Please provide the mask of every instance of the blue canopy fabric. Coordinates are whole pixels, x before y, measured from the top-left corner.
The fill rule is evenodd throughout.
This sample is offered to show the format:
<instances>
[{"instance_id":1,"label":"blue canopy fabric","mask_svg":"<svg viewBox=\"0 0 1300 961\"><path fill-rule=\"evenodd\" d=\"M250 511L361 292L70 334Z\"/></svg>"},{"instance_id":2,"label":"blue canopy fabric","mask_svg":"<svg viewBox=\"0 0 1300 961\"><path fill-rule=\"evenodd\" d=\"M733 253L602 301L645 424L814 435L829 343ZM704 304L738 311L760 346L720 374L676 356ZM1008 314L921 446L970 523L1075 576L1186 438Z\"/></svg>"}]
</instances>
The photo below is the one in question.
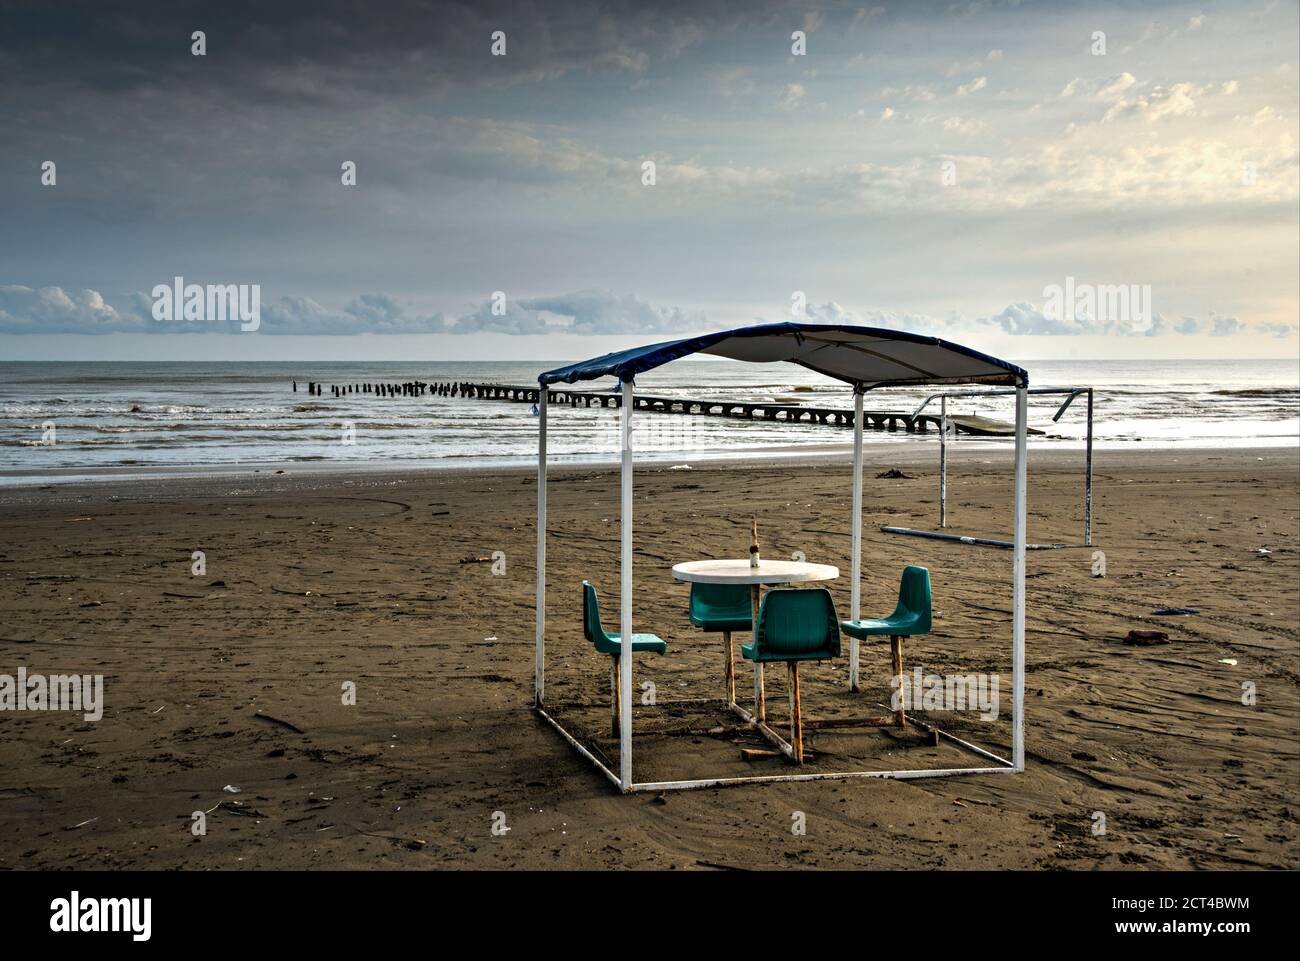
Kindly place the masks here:
<instances>
[{"instance_id":1,"label":"blue canopy fabric","mask_svg":"<svg viewBox=\"0 0 1300 961\"><path fill-rule=\"evenodd\" d=\"M963 346L936 338L883 328L786 322L751 326L627 349L545 372L537 378L542 386L613 376L624 382L634 380L636 375L689 355L699 353L752 362L790 362L865 390L887 385L974 384L1028 386L1028 374L1023 368Z\"/></svg>"}]
</instances>

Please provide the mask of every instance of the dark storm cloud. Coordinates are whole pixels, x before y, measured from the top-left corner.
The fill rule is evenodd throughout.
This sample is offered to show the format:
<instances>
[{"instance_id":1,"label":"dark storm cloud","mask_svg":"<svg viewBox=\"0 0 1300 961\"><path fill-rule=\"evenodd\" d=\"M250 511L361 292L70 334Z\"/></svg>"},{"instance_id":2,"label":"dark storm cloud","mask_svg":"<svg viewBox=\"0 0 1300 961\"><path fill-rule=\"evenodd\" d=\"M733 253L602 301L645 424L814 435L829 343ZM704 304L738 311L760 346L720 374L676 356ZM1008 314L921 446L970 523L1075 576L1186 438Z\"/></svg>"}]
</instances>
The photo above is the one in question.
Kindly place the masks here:
<instances>
[{"instance_id":1,"label":"dark storm cloud","mask_svg":"<svg viewBox=\"0 0 1300 961\"><path fill-rule=\"evenodd\" d=\"M1109 333L1091 322L1062 321L1031 304L1046 279L1072 275L1156 287L1163 310L1147 332L1229 341L1240 324L1286 337L1294 316L1294 237L1296 61L1292 4L1243 19L1195 0L1161 0L1160 26L1146 5L997 2L950 10L948 3L653 2L473 3L234 0L230 3L0 0L0 354L10 334L161 331L142 292L175 277L264 288L262 333L424 333L451 343L454 333L664 335L712 324L785 318L791 290L819 291L809 319L944 331L953 324L993 337ZM1085 40L1104 25L1114 41L1108 58L1093 58ZM793 29L808 32L807 58L790 54ZM508 56L490 56L492 31L507 32ZM192 31L206 32L206 57L191 56ZM504 312L484 300L495 290L510 293ZM646 161L658 165L654 190L642 180ZM58 185L43 182L44 165L57 162ZM356 185L340 180L341 165L354 164ZM1196 249L1194 263L1167 254ZM1226 316L1203 320L1211 303Z\"/></svg>"},{"instance_id":2,"label":"dark storm cloud","mask_svg":"<svg viewBox=\"0 0 1300 961\"><path fill-rule=\"evenodd\" d=\"M573 70L644 70L651 57L675 56L712 31L732 29L744 16L750 24L764 16L761 10L717 3L453 3L410 0L372 4L326 0L308 3L229 2L148 4L86 0L68 3L0 2L0 66L11 90L44 86L127 94L157 92L186 95L206 92L257 103L345 103L380 91L387 97L438 95L456 87L509 85L559 77ZM494 30L506 32L509 55L483 60ZM190 36L196 29L206 33L207 57L193 57Z\"/></svg>"}]
</instances>

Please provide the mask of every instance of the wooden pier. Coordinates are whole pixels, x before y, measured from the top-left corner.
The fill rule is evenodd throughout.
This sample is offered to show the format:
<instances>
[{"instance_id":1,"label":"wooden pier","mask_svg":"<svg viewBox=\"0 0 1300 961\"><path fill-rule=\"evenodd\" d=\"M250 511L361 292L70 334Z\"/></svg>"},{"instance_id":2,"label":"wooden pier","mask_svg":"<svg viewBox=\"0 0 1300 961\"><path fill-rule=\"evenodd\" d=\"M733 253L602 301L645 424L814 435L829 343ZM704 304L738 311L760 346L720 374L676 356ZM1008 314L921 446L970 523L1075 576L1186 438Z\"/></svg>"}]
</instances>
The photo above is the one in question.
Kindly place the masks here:
<instances>
[{"instance_id":1,"label":"wooden pier","mask_svg":"<svg viewBox=\"0 0 1300 961\"><path fill-rule=\"evenodd\" d=\"M656 413L712 416L751 420L819 424L851 428L853 424L853 410L777 402L770 403L634 394L634 410ZM540 400L541 387L515 385L463 382L412 382L397 384L361 384L327 385L309 381L308 393L319 396L327 388L335 398L356 393L384 397L440 396L534 404ZM864 411L864 430L922 432L941 427L939 415L924 414L917 416L903 412ZM547 391L548 405L566 404L570 406L617 408L621 406L621 394L610 391L577 390L564 386L551 386Z\"/></svg>"}]
</instances>

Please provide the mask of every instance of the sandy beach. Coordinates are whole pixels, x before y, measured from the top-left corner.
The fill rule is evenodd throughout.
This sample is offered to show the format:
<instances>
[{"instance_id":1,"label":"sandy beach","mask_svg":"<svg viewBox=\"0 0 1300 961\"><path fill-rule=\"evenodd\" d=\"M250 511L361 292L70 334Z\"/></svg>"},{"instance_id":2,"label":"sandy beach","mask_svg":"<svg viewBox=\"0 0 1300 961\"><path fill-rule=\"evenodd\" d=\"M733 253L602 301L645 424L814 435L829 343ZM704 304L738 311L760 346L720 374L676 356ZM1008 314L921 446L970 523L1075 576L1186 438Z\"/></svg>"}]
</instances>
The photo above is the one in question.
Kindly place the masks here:
<instances>
[{"instance_id":1,"label":"sandy beach","mask_svg":"<svg viewBox=\"0 0 1300 961\"><path fill-rule=\"evenodd\" d=\"M1106 577L1094 577L1091 548L1028 553L1027 769L1023 774L905 781L828 781L622 797L531 711L536 488L531 471L250 474L0 490L0 672L104 674L104 719L50 711L0 714L0 868L840 868L1295 868L1300 865L1300 597L1300 482L1295 449L1097 453L1094 548L1105 552ZM668 655L637 657L634 686L651 679L663 704L636 706L637 780L784 771L783 759L740 760L740 749L763 743L709 709L665 702L718 696L722 682L721 644L686 620L687 589L668 573L677 561L744 555L750 516L757 515L764 554L838 565L845 574L829 584L841 617L848 617L849 464L840 459L637 471L635 628L667 639ZM1002 715L991 723L953 713L943 725L1005 751L1010 707L1010 552L880 534L881 523L934 528L938 493L933 449L867 449L863 613L887 614L904 564L928 566L935 584L935 629L906 647L909 670L1000 673ZM601 591L606 627L617 630L618 474L608 467L553 469L550 490L548 702L609 758L618 752L608 730L608 663L581 638L579 581L588 577ZM1012 503L1008 456L956 446L949 485L950 526L964 533L1007 537ZM932 747L918 730L813 730L810 769L968 763L954 747ZM1029 540L1079 542L1083 490L1078 452L1047 451L1030 455ZM846 692L847 657L806 670L805 709L813 719L857 716L887 696L888 645L863 647L864 692ZM1125 645L1130 629L1166 631L1169 644ZM193 811L206 812L206 836L192 835ZM191 574L193 551L206 553L206 574ZM1160 608L1196 608L1195 615L1155 617ZM779 717L784 672L770 683ZM356 685L356 706L343 704L346 683ZM807 834L790 831L802 811ZM877 479L892 467L909 477Z\"/></svg>"}]
</instances>

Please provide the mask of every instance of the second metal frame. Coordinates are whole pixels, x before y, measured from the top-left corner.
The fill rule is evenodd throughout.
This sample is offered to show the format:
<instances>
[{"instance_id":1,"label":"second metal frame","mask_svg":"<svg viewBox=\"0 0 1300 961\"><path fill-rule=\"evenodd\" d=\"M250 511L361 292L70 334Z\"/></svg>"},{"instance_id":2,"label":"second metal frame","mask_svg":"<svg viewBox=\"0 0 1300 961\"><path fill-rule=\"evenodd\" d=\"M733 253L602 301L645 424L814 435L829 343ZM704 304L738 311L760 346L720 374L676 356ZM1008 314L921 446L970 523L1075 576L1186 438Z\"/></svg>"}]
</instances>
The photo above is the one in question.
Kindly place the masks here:
<instances>
[{"instance_id":1,"label":"second metal frame","mask_svg":"<svg viewBox=\"0 0 1300 961\"><path fill-rule=\"evenodd\" d=\"M947 492L947 450L949 421L947 411L948 398L1008 395L1016 392L1012 390L979 390L935 393L926 398L915 410L913 416L918 416L933 400L940 399L940 449L939 532L885 525L880 528L882 532L957 542L970 545L1009 548L1014 547L1011 541L950 533L944 530L947 526L946 496ZM1030 551L1092 546L1093 483L1094 394L1092 387L1069 387L1065 388L1033 388L1028 390L1028 394L1043 395L1061 394L1068 395L1052 417L1053 422L1057 422L1079 395L1087 395L1084 512L1084 536L1082 545L1059 543L1030 543L1025 545Z\"/></svg>"}]
</instances>

